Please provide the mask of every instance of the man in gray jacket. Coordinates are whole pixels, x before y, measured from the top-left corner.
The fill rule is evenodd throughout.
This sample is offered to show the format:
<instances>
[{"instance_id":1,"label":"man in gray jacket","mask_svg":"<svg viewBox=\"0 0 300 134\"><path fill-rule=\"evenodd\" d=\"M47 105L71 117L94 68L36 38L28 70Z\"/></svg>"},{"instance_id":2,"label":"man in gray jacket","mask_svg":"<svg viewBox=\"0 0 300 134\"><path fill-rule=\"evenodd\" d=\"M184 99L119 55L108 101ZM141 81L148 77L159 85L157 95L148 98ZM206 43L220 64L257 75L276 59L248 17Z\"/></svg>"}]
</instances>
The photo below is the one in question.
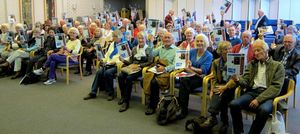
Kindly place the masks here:
<instances>
[{"instance_id":1,"label":"man in gray jacket","mask_svg":"<svg viewBox=\"0 0 300 134\"><path fill-rule=\"evenodd\" d=\"M231 80L224 86L219 89L221 95L226 89L231 89L236 86L240 86L246 89L245 93L238 98L232 101L229 105L230 107L234 130L234 134L239 134L243 132L243 126L241 109L251 110L256 113L256 117L252 124L250 129L249 134L258 134L262 131L269 116L272 112L272 107L273 99L278 96L281 90L284 80L285 72L284 67L281 63L274 60L268 56L268 50L263 41L257 41L253 44L253 48L255 60L250 63L245 71L244 75L240 77L234 75Z\"/></svg>"}]
</instances>

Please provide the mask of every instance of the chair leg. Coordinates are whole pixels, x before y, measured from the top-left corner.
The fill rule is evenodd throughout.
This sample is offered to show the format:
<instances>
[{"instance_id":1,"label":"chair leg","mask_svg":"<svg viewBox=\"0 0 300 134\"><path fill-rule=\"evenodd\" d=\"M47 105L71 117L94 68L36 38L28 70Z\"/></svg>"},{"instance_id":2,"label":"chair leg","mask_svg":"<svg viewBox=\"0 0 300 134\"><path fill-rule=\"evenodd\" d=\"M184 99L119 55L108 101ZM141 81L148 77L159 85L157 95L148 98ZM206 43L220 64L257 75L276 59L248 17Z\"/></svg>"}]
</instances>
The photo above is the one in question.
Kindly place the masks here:
<instances>
[{"instance_id":1,"label":"chair leg","mask_svg":"<svg viewBox=\"0 0 300 134\"><path fill-rule=\"evenodd\" d=\"M68 86L69 84L69 68L67 68L66 71L66 82Z\"/></svg>"},{"instance_id":2,"label":"chair leg","mask_svg":"<svg viewBox=\"0 0 300 134\"><path fill-rule=\"evenodd\" d=\"M293 108L296 108L297 97L297 93L296 92L297 88L295 86L294 93L293 104Z\"/></svg>"},{"instance_id":3,"label":"chair leg","mask_svg":"<svg viewBox=\"0 0 300 134\"><path fill-rule=\"evenodd\" d=\"M117 90L117 98L120 99L121 99L121 93L120 88L118 83L118 79L116 77L117 88L116 86Z\"/></svg>"},{"instance_id":4,"label":"chair leg","mask_svg":"<svg viewBox=\"0 0 300 134\"><path fill-rule=\"evenodd\" d=\"M80 80L84 79L83 78L83 73L81 65L79 65L80 76Z\"/></svg>"},{"instance_id":5,"label":"chair leg","mask_svg":"<svg viewBox=\"0 0 300 134\"><path fill-rule=\"evenodd\" d=\"M145 98L145 94L143 88L141 92L142 92L141 99L143 100L141 100L143 105L146 105L145 100L146 102Z\"/></svg>"},{"instance_id":6,"label":"chair leg","mask_svg":"<svg viewBox=\"0 0 300 134\"><path fill-rule=\"evenodd\" d=\"M285 127L286 132L288 128L288 110L286 110L284 115Z\"/></svg>"}]
</instances>

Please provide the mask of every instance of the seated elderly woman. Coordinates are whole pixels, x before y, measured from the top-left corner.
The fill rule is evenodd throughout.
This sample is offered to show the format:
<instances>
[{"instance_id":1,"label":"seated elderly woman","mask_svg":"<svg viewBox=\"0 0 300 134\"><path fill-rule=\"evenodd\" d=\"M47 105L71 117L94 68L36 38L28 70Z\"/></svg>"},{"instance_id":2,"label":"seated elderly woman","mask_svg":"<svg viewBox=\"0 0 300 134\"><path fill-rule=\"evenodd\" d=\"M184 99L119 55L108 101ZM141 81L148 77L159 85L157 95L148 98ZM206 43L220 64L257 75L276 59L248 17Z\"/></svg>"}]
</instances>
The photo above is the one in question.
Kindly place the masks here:
<instances>
[{"instance_id":1,"label":"seated elderly woman","mask_svg":"<svg viewBox=\"0 0 300 134\"><path fill-rule=\"evenodd\" d=\"M212 87L213 87L210 92L210 104L208 110L210 114L206 121L199 125L203 128L211 129L211 128L218 123L216 116L221 112L220 116L222 123L222 128L220 129L220 133L225 133L228 126L228 105L230 101L234 98L234 89L228 90L227 90L220 96L218 89L219 85L225 85L231 77L227 74L227 68L226 64L227 60L227 53L229 53L231 49L231 45L230 42L226 41L221 41L218 46L217 51L220 55L220 58L217 59L213 61L211 71L213 72L214 78L213 80L212 78Z\"/></svg>"},{"instance_id":2,"label":"seated elderly woman","mask_svg":"<svg viewBox=\"0 0 300 134\"><path fill-rule=\"evenodd\" d=\"M23 24L17 24L15 28L16 28L17 33L14 42L16 42L11 45L13 46L8 47L6 52L9 57L5 60L7 61L3 63L0 65L0 67L7 67L14 62L14 72L16 72L12 79L15 79L21 77L21 72L20 74L21 68L21 64L22 58L28 58L31 51L36 51L38 47L37 46L35 41L35 37L40 36L40 29L34 29L34 38L29 42L29 46L26 42L26 38L24 34Z\"/></svg>"},{"instance_id":3,"label":"seated elderly woman","mask_svg":"<svg viewBox=\"0 0 300 134\"><path fill-rule=\"evenodd\" d=\"M2 24L0 28L1 28L1 32L2 32L0 35L0 52L1 58L4 58L0 60L3 61L3 59L7 58L7 56L6 55L2 56L3 53L7 53L5 52L7 47L12 41L13 36L12 32L9 31L9 24L6 23Z\"/></svg>"},{"instance_id":4,"label":"seated elderly woman","mask_svg":"<svg viewBox=\"0 0 300 134\"><path fill-rule=\"evenodd\" d=\"M121 43L122 36L123 36L121 32L118 30L116 30L112 33L113 41L110 45L103 59L100 59L101 68L97 71L91 88L91 92L87 96L82 99L87 100L95 98L97 94L99 86L101 90L106 90L106 91L108 95L107 100L110 101L114 99L113 78L114 80L115 75L117 72L117 64L120 64L121 62L119 59L120 54L118 53L117 44Z\"/></svg>"},{"instance_id":5,"label":"seated elderly woman","mask_svg":"<svg viewBox=\"0 0 300 134\"><path fill-rule=\"evenodd\" d=\"M193 28L190 27L186 29L184 33L186 38L185 39L180 45L179 48L182 49L189 49L194 48L194 40L195 32Z\"/></svg>"},{"instance_id":6,"label":"seated elderly woman","mask_svg":"<svg viewBox=\"0 0 300 134\"><path fill-rule=\"evenodd\" d=\"M134 72L122 72L118 77L118 81L121 92L122 97L118 104L122 104L122 105L119 111L120 112L126 111L128 108L131 95L133 81L142 76L142 71L143 67L149 66L153 61L152 50L152 48L146 44L146 34L143 32L139 32L137 36L138 40L138 45L132 49L132 54L129 61L123 60L125 59L120 58L123 63L128 66L124 68L129 69Z\"/></svg>"},{"instance_id":7,"label":"seated elderly woman","mask_svg":"<svg viewBox=\"0 0 300 134\"><path fill-rule=\"evenodd\" d=\"M68 42L67 41L66 46L64 46L56 53L51 54L48 58L46 62L44 64L42 68L33 71L36 75L40 75L43 73L45 69L49 67L50 69L48 77L48 80L43 84L48 85L52 84L56 82L55 78L56 74L55 73L56 65L60 63L65 63L66 61L66 57L71 54L72 55L70 60L69 61L70 64L73 64L77 62L78 60L77 56L79 53L81 45L80 40L76 38L78 37L79 31L74 27L73 27L69 29L68 34L70 38Z\"/></svg>"},{"instance_id":8,"label":"seated elderly woman","mask_svg":"<svg viewBox=\"0 0 300 134\"><path fill-rule=\"evenodd\" d=\"M213 58L212 54L207 50L207 48L209 44L208 38L203 34L198 34L195 39L195 49L190 50L188 65L184 70L186 72L194 74L196 74L190 77L181 77L180 80L179 101L179 102L181 109L181 114L179 118L184 118L187 116L188 112L188 107L189 95L192 91L198 87L202 86L202 82L203 76L209 73L210 68Z\"/></svg>"},{"instance_id":9,"label":"seated elderly woman","mask_svg":"<svg viewBox=\"0 0 300 134\"><path fill-rule=\"evenodd\" d=\"M43 43L43 47L34 53L34 56L30 57L29 61L27 65L26 73L28 73L32 71L34 66L36 65L37 68L41 68L47 59L47 55L49 55L53 53L55 53L59 51L59 48L56 47L55 40L55 29L51 27L50 27L47 32L47 36L48 35Z\"/></svg>"}]
</instances>

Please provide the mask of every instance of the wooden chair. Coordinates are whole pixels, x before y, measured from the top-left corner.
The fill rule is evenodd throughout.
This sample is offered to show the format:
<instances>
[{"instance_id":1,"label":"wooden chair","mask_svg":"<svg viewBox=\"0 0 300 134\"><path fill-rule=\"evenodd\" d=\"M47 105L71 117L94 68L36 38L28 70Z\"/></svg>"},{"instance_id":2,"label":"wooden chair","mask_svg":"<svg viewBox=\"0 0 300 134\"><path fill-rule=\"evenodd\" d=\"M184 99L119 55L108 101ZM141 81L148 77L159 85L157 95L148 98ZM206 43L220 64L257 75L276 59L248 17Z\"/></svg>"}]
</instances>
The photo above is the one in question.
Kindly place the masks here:
<instances>
[{"instance_id":1,"label":"wooden chair","mask_svg":"<svg viewBox=\"0 0 300 134\"><path fill-rule=\"evenodd\" d=\"M202 83L203 81L202 87L197 88L196 90L197 92L191 94L201 97L200 98L202 103L201 104L201 113L199 113L203 116L206 116L207 114L207 104L208 96L207 98L208 93L209 83L213 78L213 73L210 73L210 74L204 77ZM174 93L175 95L175 90L180 90L176 88L176 74L183 72L182 68L181 70L176 70L171 73L170 78L170 89L173 95Z\"/></svg>"},{"instance_id":2,"label":"wooden chair","mask_svg":"<svg viewBox=\"0 0 300 134\"><path fill-rule=\"evenodd\" d=\"M273 105L272 116L275 117L276 115L276 111L281 110L279 111L283 111L285 123L286 130L287 130L288 124L288 114L289 98L293 93L294 92L295 84L294 80L286 78L285 77L284 83L279 96L276 97L273 101ZM241 94L242 89L243 88L239 87L235 90L235 98L238 98ZM244 113L246 113L246 118L247 116L247 115L251 115L253 118L254 120L255 113L249 111L243 110ZM285 103L286 105L286 107L278 107L279 102Z\"/></svg>"},{"instance_id":3,"label":"wooden chair","mask_svg":"<svg viewBox=\"0 0 300 134\"><path fill-rule=\"evenodd\" d=\"M70 64L69 61L72 55L70 54L71 55L67 55L66 60L66 62L65 63L61 63L57 65L57 68L60 68L62 73L63 73L63 70L66 70L66 82L68 86L69 84L70 67L71 68L78 68L79 66L80 75L80 79L81 81L83 77L81 62L81 56L83 52L83 46L82 48L81 46L80 51L77 57L78 57L79 61L74 64Z\"/></svg>"}]
</instances>

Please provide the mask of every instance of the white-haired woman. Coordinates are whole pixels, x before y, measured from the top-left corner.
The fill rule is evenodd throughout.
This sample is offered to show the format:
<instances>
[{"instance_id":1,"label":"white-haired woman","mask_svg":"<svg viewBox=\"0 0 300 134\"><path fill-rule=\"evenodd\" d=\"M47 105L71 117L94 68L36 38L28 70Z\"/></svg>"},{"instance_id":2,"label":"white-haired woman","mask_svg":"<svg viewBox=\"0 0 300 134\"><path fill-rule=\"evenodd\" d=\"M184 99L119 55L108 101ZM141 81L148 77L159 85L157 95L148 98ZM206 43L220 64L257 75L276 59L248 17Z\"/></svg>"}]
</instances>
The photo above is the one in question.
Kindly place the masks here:
<instances>
[{"instance_id":1,"label":"white-haired woman","mask_svg":"<svg viewBox=\"0 0 300 134\"><path fill-rule=\"evenodd\" d=\"M179 47L181 49L190 49L195 47L194 44L194 40L195 32L193 28L190 27L186 29L184 33L184 34L186 38L185 37L185 41L182 42Z\"/></svg>"},{"instance_id":2,"label":"white-haired woman","mask_svg":"<svg viewBox=\"0 0 300 134\"><path fill-rule=\"evenodd\" d=\"M143 32L139 32L137 36L138 41L138 45L132 49L132 55L130 56L130 60L128 61L121 59L121 61L126 65L130 67L127 67L133 70L137 70L137 72L135 73L129 74L125 72L122 72L118 77L118 81L121 92L122 97L118 104L120 105L122 104L121 109L120 107L119 112L122 112L127 110L129 106L129 103L131 96L132 87L133 81L137 79L142 76L142 68L150 65L153 61L152 51L152 47L148 46L146 43L146 34Z\"/></svg>"},{"instance_id":3,"label":"white-haired woman","mask_svg":"<svg viewBox=\"0 0 300 134\"><path fill-rule=\"evenodd\" d=\"M51 54L45 63L42 68L35 70L34 71L35 74L40 75L41 75L48 66L50 69L48 77L48 81L44 82L45 85L49 85L54 83L56 82L55 77L56 76L55 71L56 65L60 63L65 63L67 55L71 54L75 56L70 58L72 59L69 60L70 64L73 64L78 61L77 56L79 53L81 45L81 43L79 39L77 39L79 32L75 27L73 27L69 29L68 34L70 38L68 42L67 41L66 46L62 47L59 52Z\"/></svg>"},{"instance_id":4,"label":"white-haired woman","mask_svg":"<svg viewBox=\"0 0 300 134\"><path fill-rule=\"evenodd\" d=\"M194 44L195 42L195 49L190 50L189 60L188 65L184 70L186 72L191 73L196 75L189 77L184 77L180 78L179 102L181 109L181 114L179 118L184 118L188 115L188 110L189 94L199 87L202 86L202 76L208 74L210 69L210 68L213 58L212 54L207 50L208 45L209 47L209 42L207 37L203 34L198 34L195 39Z\"/></svg>"}]
</instances>

